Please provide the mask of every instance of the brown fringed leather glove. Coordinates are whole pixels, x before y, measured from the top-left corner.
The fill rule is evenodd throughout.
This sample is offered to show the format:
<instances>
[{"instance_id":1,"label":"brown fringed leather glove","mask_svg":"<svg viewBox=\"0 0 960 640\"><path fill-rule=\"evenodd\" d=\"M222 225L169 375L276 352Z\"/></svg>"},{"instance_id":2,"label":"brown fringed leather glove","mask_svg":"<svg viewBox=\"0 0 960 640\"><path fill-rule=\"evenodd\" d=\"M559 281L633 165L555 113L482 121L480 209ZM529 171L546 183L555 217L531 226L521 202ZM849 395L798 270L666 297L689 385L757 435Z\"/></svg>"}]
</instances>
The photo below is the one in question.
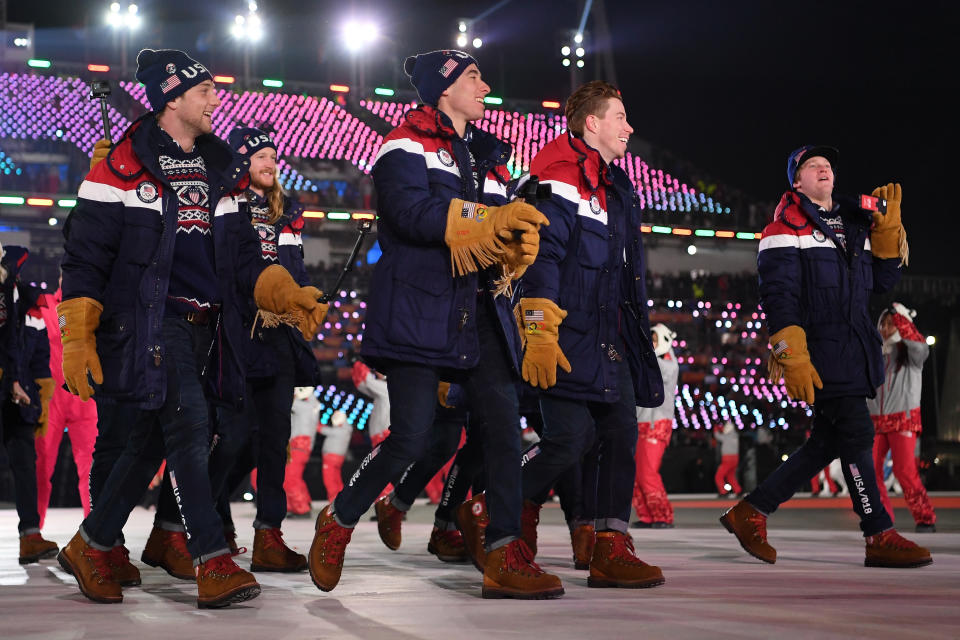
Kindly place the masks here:
<instances>
[{"instance_id":1,"label":"brown fringed leather glove","mask_svg":"<svg viewBox=\"0 0 960 640\"><path fill-rule=\"evenodd\" d=\"M96 165L107 157L112 147L111 141L104 139L99 139L94 145L93 154L90 160L90 169L93 169L95 165Z\"/></svg>"},{"instance_id":2,"label":"brown fringed leather glove","mask_svg":"<svg viewBox=\"0 0 960 640\"><path fill-rule=\"evenodd\" d=\"M280 320L297 327L308 342L313 339L328 310L328 305L318 301L322 294L317 288L310 286L302 287L296 283L285 267L275 264L267 267L258 278L254 290L254 299L259 308L280 316Z\"/></svg>"},{"instance_id":3,"label":"brown fringed leather glove","mask_svg":"<svg viewBox=\"0 0 960 640\"><path fill-rule=\"evenodd\" d=\"M445 408L452 408L455 406L448 404L448 397L451 384L449 382L441 381L438 384L437 396L439 404Z\"/></svg>"},{"instance_id":4,"label":"brown fringed leather glove","mask_svg":"<svg viewBox=\"0 0 960 640\"><path fill-rule=\"evenodd\" d=\"M787 393L790 398L810 404L814 403L815 394L814 387L822 390L823 386L820 376L811 362L807 346L805 331L800 326L792 325L782 329L769 338L772 349L768 362L768 378L775 383L783 377Z\"/></svg>"},{"instance_id":5,"label":"brown fringed leather glove","mask_svg":"<svg viewBox=\"0 0 960 640\"><path fill-rule=\"evenodd\" d=\"M103 307L100 303L91 298L82 297L62 301L57 307L58 318L63 348L63 373L68 390L85 401L95 394L87 379L88 370L97 384L103 384L103 373L96 349L96 341L94 332L98 326Z\"/></svg>"},{"instance_id":6,"label":"brown fringed leather glove","mask_svg":"<svg viewBox=\"0 0 960 640\"><path fill-rule=\"evenodd\" d=\"M47 432L50 405L54 392L56 384L52 377L36 379L34 381L38 388L39 392L41 407L41 414L37 424L36 433L39 436L44 436Z\"/></svg>"},{"instance_id":7,"label":"brown fringed leather glove","mask_svg":"<svg viewBox=\"0 0 960 640\"><path fill-rule=\"evenodd\" d=\"M537 233L541 224L549 224L546 217L531 205L519 199L502 206L490 206L453 198L448 209L446 230L444 240L451 250L452 272L454 276L462 276L479 270L497 262L504 262L508 243L514 242L512 234L515 229L525 234ZM515 252L517 263L521 262L522 252L519 246ZM536 253L530 258L522 258L528 264L533 263Z\"/></svg>"},{"instance_id":8,"label":"brown fringed leather glove","mask_svg":"<svg viewBox=\"0 0 960 640\"><path fill-rule=\"evenodd\" d=\"M881 258L900 258L902 265L908 265L909 249L905 230L902 224L901 211L902 190L900 183L889 183L888 185L874 189L871 195L885 199L887 203L887 210L885 214L878 211L872 213L873 221L871 232L871 250L874 256Z\"/></svg>"},{"instance_id":9,"label":"brown fringed leather glove","mask_svg":"<svg viewBox=\"0 0 960 640\"><path fill-rule=\"evenodd\" d=\"M523 322L521 332L525 339L525 349L521 369L523 379L533 386L547 389L555 385L557 380L557 366L570 373L573 369L559 346L558 328L568 313L561 309L551 300L544 298L522 298L520 302Z\"/></svg>"}]
</instances>

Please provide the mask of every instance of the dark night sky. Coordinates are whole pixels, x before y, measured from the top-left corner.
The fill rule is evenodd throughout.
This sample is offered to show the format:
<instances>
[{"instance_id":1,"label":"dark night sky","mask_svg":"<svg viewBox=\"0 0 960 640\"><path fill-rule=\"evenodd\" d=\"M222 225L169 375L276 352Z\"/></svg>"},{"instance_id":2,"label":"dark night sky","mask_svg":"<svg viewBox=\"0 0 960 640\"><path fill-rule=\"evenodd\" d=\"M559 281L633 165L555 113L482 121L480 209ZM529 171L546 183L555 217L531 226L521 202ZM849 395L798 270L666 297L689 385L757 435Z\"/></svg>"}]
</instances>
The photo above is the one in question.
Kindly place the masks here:
<instances>
[{"instance_id":1,"label":"dark night sky","mask_svg":"<svg viewBox=\"0 0 960 640\"><path fill-rule=\"evenodd\" d=\"M912 273L960 275L960 261L948 257L956 253L953 216L960 212L947 169L954 159L956 124L947 93L956 82L956 26L949 2L759 1L605 1L612 41L593 45L611 47L618 79L636 135L684 157L715 177L765 200L775 200L785 187L785 158L789 150L808 142L839 146L838 192L865 192L891 180L904 184L904 218L913 248ZM498 4L495 0L435 2L399 0L380 2L261 0L261 10L272 37L258 49L256 76L349 81L347 59L341 51L337 27L351 13L375 16L385 36L370 54L367 81L397 85L401 58L409 53L452 46L456 18L473 17ZM569 74L559 64L559 32L577 27L579 3L574 0L511 0L477 25L486 43L476 56L495 93L509 97L561 100L569 89ZM141 0L141 13L152 18L131 47L162 46L183 48L222 73L240 73L238 49L227 35L227 24L246 3L238 1ZM109 55L109 34L101 25L107 2L40 0L8 3L9 21L37 24L37 55L57 59L84 57L90 61ZM587 72L594 70L588 47ZM597 34L591 17L586 31Z\"/></svg>"}]
</instances>

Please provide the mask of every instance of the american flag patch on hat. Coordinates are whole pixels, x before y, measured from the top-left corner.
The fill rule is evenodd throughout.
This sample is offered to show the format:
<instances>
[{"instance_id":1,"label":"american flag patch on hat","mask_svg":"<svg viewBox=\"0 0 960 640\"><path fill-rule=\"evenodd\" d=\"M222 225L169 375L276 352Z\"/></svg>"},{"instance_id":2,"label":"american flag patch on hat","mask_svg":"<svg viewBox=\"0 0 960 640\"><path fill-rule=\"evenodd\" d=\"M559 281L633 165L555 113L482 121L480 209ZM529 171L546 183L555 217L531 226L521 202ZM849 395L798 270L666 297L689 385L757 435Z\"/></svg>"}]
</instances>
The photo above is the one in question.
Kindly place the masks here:
<instances>
[{"instance_id":1,"label":"american flag patch on hat","mask_svg":"<svg viewBox=\"0 0 960 640\"><path fill-rule=\"evenodd\" d=\"M163 93L166 93L181 84L181 81L178 76L174 75L160 83L160 87Z\"/></svg>"},{"instance_id":2,"label":"american flag patch on hat","mask_svg":"<svg viewBox=\"0 0 960 640\"><path fill-rule=\"evenodd\" d=\"M530 322L543 322L544 318L544 314L543 310L525 310L524 315L525 321Z\"/></svg>"},{"instance_id":3,"label":"american flag patch on hat","mask_svg":"<svg viewBox=\"0 0 960 640\"><path fill-rule=\"evenodd\" d=\"M453 71L458 65L457 61L450 57L443 65L439 70L439 72L444 78L448 78Z\"/></svg>"}]
</instances>

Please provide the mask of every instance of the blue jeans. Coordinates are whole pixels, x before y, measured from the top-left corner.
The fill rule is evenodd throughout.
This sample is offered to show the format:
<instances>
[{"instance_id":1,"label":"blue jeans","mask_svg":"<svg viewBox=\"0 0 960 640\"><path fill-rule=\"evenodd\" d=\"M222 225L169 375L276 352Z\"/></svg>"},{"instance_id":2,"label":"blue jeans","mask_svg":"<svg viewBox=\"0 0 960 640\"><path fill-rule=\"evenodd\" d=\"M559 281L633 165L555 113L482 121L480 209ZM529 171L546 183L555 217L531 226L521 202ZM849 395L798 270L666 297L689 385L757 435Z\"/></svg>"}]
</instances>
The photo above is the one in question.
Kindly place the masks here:
<instances>
[{"instance_id":1,"label":"blue jeans","mask_svg":"<svg viewBox=\"0 0 960 640\"><path fill-rule=\"evenodd\" d=\"M874 428L864 397L841 397L822 400L815 403L813 426L808 440L745 498L747 502L765 514L771 514L834 459L839 457L855 511L860 518L860 526L865 536L871 536L893 527L892 521L881 501L873 463Z\"/></svg>"},{"instance_id":2,"label":"blue jeans","mask_svg":"<svg viewBox=\"0 0 960 640\"><path fill-rule=\"evenodd\" d=\"M0 432L14 480L15 504L19 520L18 529L21 536L40 532L40 519L38 510L35 435L36 424L27 423L21 418L20 408L8 397L2 400L2 417L0 417Z\"/></svg>"},{"instance_id":3,"label":"blue jeans","mask_svg":"<svg viewBox=\"0 0 960 640\"><path fill-rule=\"evenodd\" d=\"M166 317L162 329L166 351L164 355L167 376L165 401L159 410L142 411L139 421L131 425L126 447L105 481L99 501L79 529L86 542L106 551L118 540L124 523L149 483L165 454L174 495L179 508L182 524L179 528L186 533L188 549L196 564L229 552L223 534L223 530L212 499L207 467L210 437L207 405L201 375L212 336L211 327L193 325L180 318Z\"/></svg>"},{"instance_id":4,"label":"blue jeans","mask_svg":"<svg viewBox=\"0 0 960 640\"><path fill-rule=\"evenodd\" d=\"M435 512L435 526L444 530L456 529L455 524L456 509L465 501L467 494L483 469L483 450L479 435L472 425L472 420L469 413L467 417L466 441L456 454L445 483L440 502Z\"/></svg>"},{"instance_id":5,"label":"blue jeans","mask_svg":"<svg viewBox=\"0 0 960 640\"><path fill-rule=\"evenodd\" d=\"M257 513L253 528L280 528L287 512L286 496L283 486L288 446L291 428L291 409L294 385L294 352L284 327L263 330L264 339L274 351L279 370L275 376L247 378L244 406L242 410L218 408L218 428L219 440L211 455L210 464L211 484L215 497L232 488L227 486L235 461L249 442L252 446L257 468L257 489L256 493Z\"/></svg>"},{"instance_id":6,"label":"blue jeans","mask_svg":"<svg viewBox=\"0 0 960 640\"><path fill-rule=\"evenodd\" d=\"M491 519L485 535L488 549L497 548L519 537L521 507L519 458L521 437L517 392L517 379L498 320L486 299L477 304L477 326L480 352L478 366L460 373L457 382L463 386L468 400L473 434L482 442L486 481L486 503ZM334 510L341 525L353 526L370 506L385 486L400 476L408 467L426 454L435 415L439 369L428 365L393 361L386 368L391 414L390 435L366 457L334 502Z\"/></svg>"},{"instance_id":7,"label":"blue jeans","mask_svg":"<svg viewBox=\"0 0 960 640\"><path fill-rule=\"evenodd\" d=\"M528 451L523 468L523 497L541 504L561 476L573 470L596 445L597 449L596 481L585 475L582 502L588 506L595 495L595 525L598 530L614 530L626 532L629 520L635 472L636 422L635 397L631 373L626 361L618 365L618 387L621 396L616 402L610 403L569 399L547 393L541 394L540 403L544 426L544 438Z\"/></svg>"},{"instance_id":8,"label":"blue jeans","mask_svg":"<svg viewBox=\"0 0 960 640\"><path fill-rule=\"evenodd\" d=\"M456 454L460 439L461 429L466 425L467 413L465 409L457 408L447 408L440 406L436 410L430 446L425 456L409 467L395 486L391 501L398 509L406 511L440 469Z\"/></svg>"}]
</instances>

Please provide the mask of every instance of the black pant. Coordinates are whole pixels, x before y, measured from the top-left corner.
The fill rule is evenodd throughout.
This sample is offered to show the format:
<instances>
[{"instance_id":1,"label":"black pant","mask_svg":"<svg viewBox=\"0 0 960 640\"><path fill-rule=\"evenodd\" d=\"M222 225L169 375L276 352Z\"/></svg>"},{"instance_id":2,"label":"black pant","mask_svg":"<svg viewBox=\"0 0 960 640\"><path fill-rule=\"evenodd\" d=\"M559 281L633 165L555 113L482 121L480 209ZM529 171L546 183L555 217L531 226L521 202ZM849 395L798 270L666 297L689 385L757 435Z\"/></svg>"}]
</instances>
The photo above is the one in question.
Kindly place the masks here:
<instances>
[{"instance_id":1,"label":"black pant","mask_svg":"<svg viewBox=\"0 0 960 640\"><path fill-rule=\"evenodd\" d=\"M21 535L40 533L40 520L37 504L38 500L37 494L35 432L36 425L26 422L21 418L20 408L8 397L3 400L1 430L3 443L14 479L15 503L19 520L18 529Z\"/></svg>"},{"instance_id":2,"label":"black pant","mask_svg":"<svg viewBox=\"0 0 960 640\"><path fill-rule=\"evenodd\" d=\"M839 457L855 511L860 518L860 526L865 536L871 536L893 527L892 521L881 501L873 464L874 427L864 397L841 397L817 401L814 406L814 419L809 440L746 497L746 501L765 514L772 513L833 460Z\"/></svg>"},{"instance_id":3,"label":"black pant","mask_svg":"<svg viewBox=\"0 0 960 640\"><path fill-rule=\"evenodd\" d=\"M403 510L407 510L441 468L456 454L461 432L466 423L467 413L465 409L437 407L430 446L425 456L409 467L395 486L393 497L394 504Z\"/></svg>"}]
</instances>

